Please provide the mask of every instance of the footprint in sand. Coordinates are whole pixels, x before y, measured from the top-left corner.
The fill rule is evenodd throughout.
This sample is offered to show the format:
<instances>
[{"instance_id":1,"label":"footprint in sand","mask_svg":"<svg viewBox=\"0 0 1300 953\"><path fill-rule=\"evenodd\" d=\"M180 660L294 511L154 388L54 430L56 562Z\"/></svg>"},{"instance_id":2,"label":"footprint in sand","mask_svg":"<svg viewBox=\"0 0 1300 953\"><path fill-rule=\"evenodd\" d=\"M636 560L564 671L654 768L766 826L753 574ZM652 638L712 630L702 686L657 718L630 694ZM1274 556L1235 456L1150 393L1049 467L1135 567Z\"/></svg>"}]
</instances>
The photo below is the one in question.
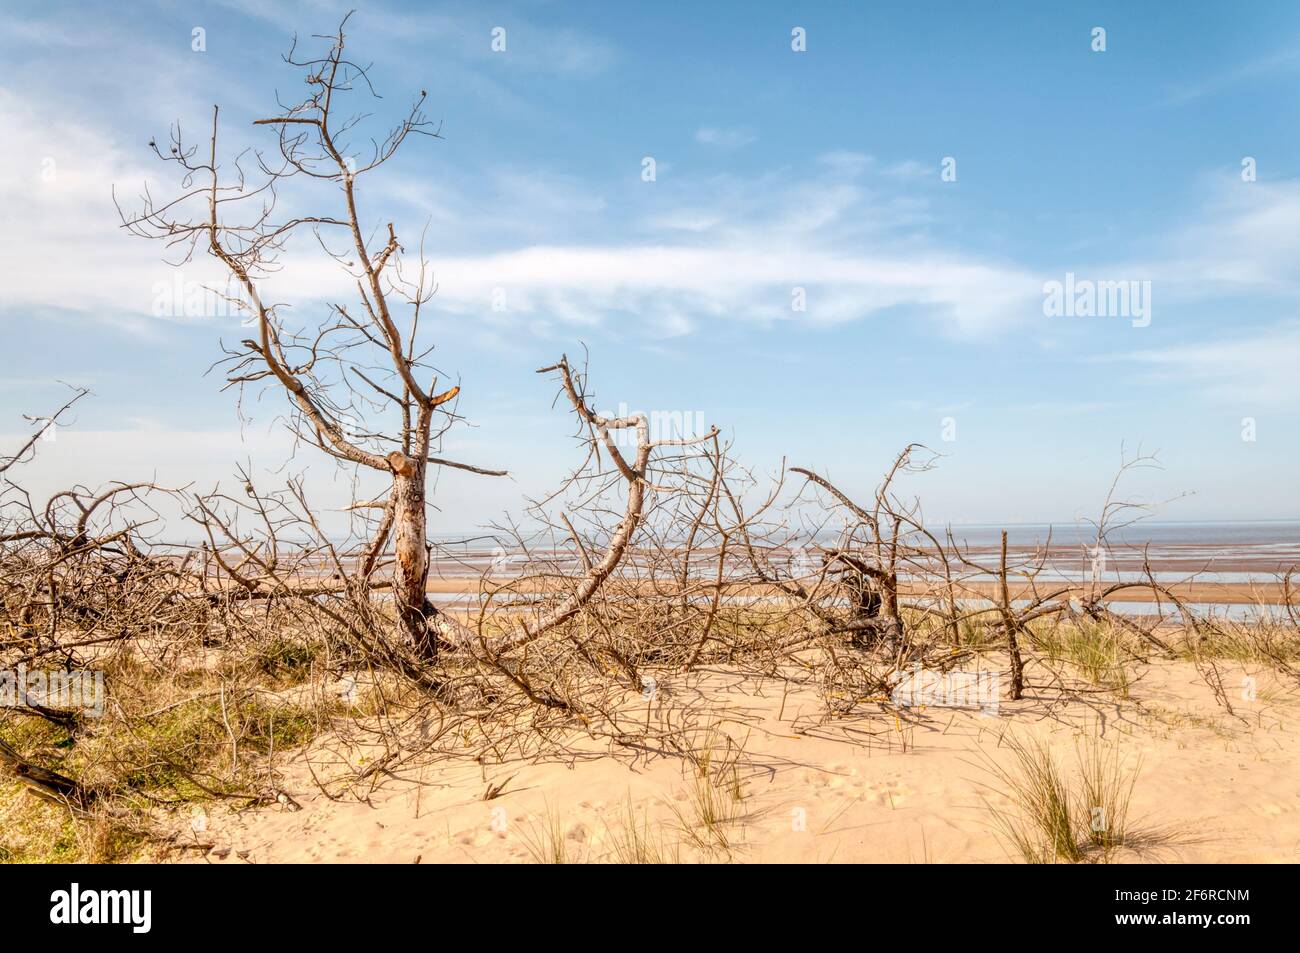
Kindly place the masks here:
<instances>
[{"instance_id":1,"label":"footprint in sand","mask_svg":"<svg viewBox=\"0 0 1300 953\"><path fill-rule=\"evenodd\" d=\"M831 777L826 773L822 771L804 771L802 778L802 783L807 786L818 790L825 789L831 786Z\"/></svg>"},{"instance_id":2,"label":"footprint in sand","mask_svg":"<svg viewBox=\"0 0 1300 953\"><path fill-rule=\"evenodd\" d=\"M455 840L461 845L473 847L479 847L484 845L492 840L492 832L487 830L471 829L458 836Z\"/></svg>"},{"instance_id":3,"label":"footprint in sand","mask_svg":"<svg viewBox=\"0 0 1300 953\"><path fill-rule=\"evenodd\" d=\"M901 807L910 797L912 792L909 787L897 780L892 780L865 785L863 796L874 799L884 807L895 808Z\"/></svg>"}]
</instances>

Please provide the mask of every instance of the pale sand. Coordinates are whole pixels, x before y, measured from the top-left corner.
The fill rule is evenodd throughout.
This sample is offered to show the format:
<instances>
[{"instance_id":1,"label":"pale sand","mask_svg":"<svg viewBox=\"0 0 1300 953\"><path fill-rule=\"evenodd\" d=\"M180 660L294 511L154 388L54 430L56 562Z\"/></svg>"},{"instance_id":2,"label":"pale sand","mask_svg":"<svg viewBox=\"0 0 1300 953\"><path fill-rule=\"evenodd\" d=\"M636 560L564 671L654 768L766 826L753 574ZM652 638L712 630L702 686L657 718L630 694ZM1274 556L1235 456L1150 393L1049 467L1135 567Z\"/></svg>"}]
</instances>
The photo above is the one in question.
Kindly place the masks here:
<instances>
[{"instance_id":1,"label":"pale sand","mask_svg":"<svg viewBox=\"0 0 1300 953\"><path fill-rule=\"evenodd\" d=\"M784 683L715 669L687 675L659 675L659 708L690 709L702 725L714 721L745 748L743 818L731 827L735 862L995 862L1008 858L980 805L978 752L1010 764L1009 752L998 744L1003 732L1046 739L1060 758L1072 765L1078 731L1099 731L1140 765L1129 826L1175 828L1177 835L1148 859L1196 862L1300 862L1300 691L1261 669L1219 663L1238 718L1227 715L1189 664L1165 662L1147 667L1128 701L1101 694L1071 700L1041 689L1018 703L1002 701L997 714L930 707L908 724L880 711L823 722L821 702L810 687L793 688L783 700ZM286 788L303 807L299 812L276 806L236 813L213 807L204 832L191 835L188 814L175 819L184 839L215 843L216 850L197 862L527 862L527 835L543 827L548 810L558 815L571 856L608 859L611 827L617 830L629 796L667 843L680 840L670 803L683 808L692 770L678 757L619 748L584 739L574 743L584 754L549 762L489 764L450 760L403 768L397 778L384 778L365 803L324 798L314 787L299 755L282 763ZM1257 678L1257 701L1240 699L1245 675ZM489 802L481 798L487 786L508 779L504 794ZM684 861L721 860L688 847L680 852Z\"/></svg>"}]
</instances>

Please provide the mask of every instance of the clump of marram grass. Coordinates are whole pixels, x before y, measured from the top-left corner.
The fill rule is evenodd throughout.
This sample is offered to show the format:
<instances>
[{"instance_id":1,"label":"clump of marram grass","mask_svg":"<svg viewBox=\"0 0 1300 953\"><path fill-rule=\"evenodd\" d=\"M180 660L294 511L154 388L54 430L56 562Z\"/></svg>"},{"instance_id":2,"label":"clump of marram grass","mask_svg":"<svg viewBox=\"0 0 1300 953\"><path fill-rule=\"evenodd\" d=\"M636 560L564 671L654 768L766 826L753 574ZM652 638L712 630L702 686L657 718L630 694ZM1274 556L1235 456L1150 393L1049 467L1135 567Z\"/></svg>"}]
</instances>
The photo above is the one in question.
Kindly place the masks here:
<instances>
[{"instance_id":1,"label":"clump of marram grass","mask_svg":"<svg viewBox=\"0 0 1300 953\"><path fill-rule=\"evenodd\" d=\"M520 836L526 849L534 862L540 864L563 864L582 863L585 858L574 851L567 836L564 820L558 809L547 803L540 819L525 821L520 830Z\"/></svg>"},{"instance_id":2,"label":"clump of marram grass","mask_svg":"<svg viewBox=\"0 0 1300 953\"><path fill-rule=\"evenodd\" d=\"M540 817L525 820L520 827L519 836L531 860L539 864L563 864L584 863L594 860L624 864L675 864L681 862L681 844L665 840L662 831L653 831L648 818L637 811L629 793L614 824L606 823L604 836L609 848L606 853L595 856L568 836L567 826L559 810L547 803Z\"/></svg>"},{"instance_id":3,"label":"clump of marram grass","mask_svg":"<svg viewBox=\"0 0 1300 953\"><path fill-rule=\"evenodd\" d=\"M652 833L647 816L638 815L630 795L624 803L618 825L614 827L607 827L607 835L611 848L611 860L621 864L675 864L681 862L680 844L666 842L661 833Z\"/></svg>"},{"instance_id":4,"label":"clump of marram grass","mask_svg":"<svg viewBox=\"0 0 1300 953\"><path fill-rule=\"evenodd\" d=\"M736 789L720 785L716 777L696 775L687 791L687 808L670 805L677 818L679 829L686 838L701 850L729 855L735 846L734 826L743 815L742 805L736 796Z\"/></svg>"},{"instance_id":5,"label":"clump of marram grass","mask_svg":"<svg viewBox=\"0 0 1300 953\"><path fill-rule=\"evenodd\" d=\"M313 664L321 653L322 647L317 641L303 638L291 638L276 634L251 658L250 664L256 672L268 677L279 685L297 685L309 680Z\"/></svg>"},{"instance_id":6,"label":"clump of marram grass","mask_svg":"<svg viewBox=\"0 0 1300 953\"><path fill-rule=\"evenodd\" d=\"M981 765L993 779L982 786L984 791L1011 802L1010 810L997 807L982 795L994 828L1011 854L1030 864L1109 862L1122 848L1141 849L1159 841L1152 831L1136 837L1129 822L1129 804L1140 766L1128 767L1116 746L1105 746L1099 737L1092 735L1076 740L1076 772L1066 774L1044 741L1006 738L1006 745L1013 754L1013 764L1008 767L985 755Z\"/></svg>"},{"instance_id":7,"label":"clump of marram grass","mask_svg":"<svg viewBox=\"0 0 1300 953\"><path fill-rule=\"evenodd\" d=\"M647 816L638 812L629 794L615 823L604 825L609 851L598 859L625 864L666 864L682 862L682 846L690 845L707 855L729 859L737 844L735 826L744 818L746 793L740 766L743 749L726 734L713 727L694 734L703 740L684 751L689 779L683 805L667 804L676 821L671 825L682 839L670 841L663 830L653 830ZM548 804L540 818L525 822L519 834L533 862L550 864L579 863L592 859L586 852L575 850L560 812Z\"/></svg>"},{"instance_id":8,"label":"clump of marram grass","mask_svg":"<svg viewBox=\"0 0 1300 953\"><path fill-rule=\"evenodd\" d=\"M1130 665L1134 656L1131 636L1120 626L1087 620L1074 619L1028 627L1031 646L1048 661L1063 664L1090 684L1127 697L1133 681Z\"/></svg>"},{"instance_id":9,"label":"clump of marram grass","mask_svg":"<svg viewBox=\"0 0 1300 953\"><path fill-rule=\"evenodd\" d=\"M1256 606L1252 618L1242 621L1214 618L1200 619L1196 625L1183 627L1182 637L1174 646L1178 657L1191 660L1207 657L1225 659L1242 663L1264 665L1294 677L1300 667L1300 630L1266 606Z\"/></svg>"},{"instance_id":10,"label":"clump of marram grass","mask_svg":"<svg viewBox=\"0 0 1300 953\"><path fill-rule=\"evenodd\" d=\"M735 827L745 815L744 799L746 794L740 768L743 749L724 733L710 728L705 734L705 743L688 754L692 769L684 806L670 804L680 831L688 841L706 853L716 853L728 858L737 844Z\"/></svg>"},{"instance_id":11,"label":"clump of marram grass","mask_svg":"<svg viewBox=\"0 0 1300 953\"><path fill-rule=\"evenodd\" d=\"M1128 827L1129 806L1141 763L1128 770L1121 757L1118 746L1104 745L1097 735L1089 735L1082 739L1076 739L1076 754L1078 769L1078 807L1087 812L1087 844L1107 856L1116 849L1132 845Z\"/></svg>"}]
</instances>

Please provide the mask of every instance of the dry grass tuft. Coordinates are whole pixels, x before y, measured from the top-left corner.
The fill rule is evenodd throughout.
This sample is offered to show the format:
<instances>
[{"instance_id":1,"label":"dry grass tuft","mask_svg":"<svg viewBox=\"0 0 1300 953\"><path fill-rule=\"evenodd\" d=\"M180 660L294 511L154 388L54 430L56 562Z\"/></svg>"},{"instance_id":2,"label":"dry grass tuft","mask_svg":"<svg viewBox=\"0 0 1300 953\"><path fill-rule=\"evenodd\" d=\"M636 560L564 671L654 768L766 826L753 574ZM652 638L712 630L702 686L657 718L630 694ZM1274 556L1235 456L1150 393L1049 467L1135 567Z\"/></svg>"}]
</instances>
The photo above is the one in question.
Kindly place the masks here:
<instances>
[{"instance_id":1,"label":"dry grass tuft","mask_svg":"<svg viewBox=\"0 0 1300 953\"><path fill-rule=\"evenodd\" d=\"M637 813L630 795L625 800L617 826L606 828L611 847L611 855L614 862L622 864L676 864L682 862L680 844L666 842L661 832L657 834L651 831L648 818Z\"/></svg>"},{"instance_id":2,"label":"dry grass tuft","mask_svg":"<svg viewBox=\"0 0 1300 953\"><path fill-rule=\"evenodd\" d=\"M566 832L566 826L562 816L557 809L548 804L540 820L525 821L520 830L520 836L526 849L534 862L540 864L568 864L585 862L585 857L575 853Z\"/></svg>"},{"instance_id":3,"label":"dry grass tuft","mask_svg":"<svg viewBox=\"0 0 1300 953\"><path fill-rule=\"evenodd\" d=\"M1129 823L1129 805L1139 766L1128 767L1116 746L1108 746L1093 734L1076 741L1076 771L1070 774L1063 770L1042 740L1005 739L1013 756L1013 764L1008 768L987 755L981 764L993 780L981 786L986 792L1011 803L1011 810L1001 809L982 796L994 828L1012 853L1027 863L1108 863L1123 849L1145 850L1162 840L1153 829L1136 836Z\"/></svg>"},{"instance_id":4,"label":"dry grass tuft","mask_svg":"<svg viewBox=\"0 0 1300 953\"><path fill-rule=\"evenodd\" d=\"M729 858L738 843L736 827L747 814L744 802L746 797L740 765L744 750L728 736L714 728L706 731L704 744L691 752L689 760L693 768L685 798L685 805L670 804L680 832L688 842L707 854L714 854Z\"/></svg>"},{"instance_id":5,"label":"dry grass tuft","mask_svg":"<svg viewBox=\"0 0 1300 953\"><path fill-rule=\"evenodd\" d=\"M1113 692L1127 698L1133 682L1131 666L1134 655L1133 638L1118 625L1073 619L1035 627L1030 630L1030 645L1049 661L1062 664L1091 685Z\"/></svg>"}]
</instances>

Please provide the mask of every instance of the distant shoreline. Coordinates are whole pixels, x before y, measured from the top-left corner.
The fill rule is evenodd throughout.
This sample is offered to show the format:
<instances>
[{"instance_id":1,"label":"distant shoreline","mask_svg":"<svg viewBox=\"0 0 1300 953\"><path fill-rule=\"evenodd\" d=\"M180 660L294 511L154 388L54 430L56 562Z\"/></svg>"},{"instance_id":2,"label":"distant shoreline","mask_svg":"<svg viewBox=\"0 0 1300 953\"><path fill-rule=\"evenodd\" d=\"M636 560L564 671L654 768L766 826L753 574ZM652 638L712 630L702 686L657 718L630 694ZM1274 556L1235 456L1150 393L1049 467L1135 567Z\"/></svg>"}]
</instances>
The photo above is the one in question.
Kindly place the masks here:
<instances>
[{"instance_id":1,"label":"distant shoreline","mask_svg":"<svg viewBox=\"0 0 1300 953\"><path fill-rule=\"evenodd\" d=\"M1196 582L1169 583L1167 588L1187 604L1283 606L1283 587L1277 582L1243 583ZM548 588L538 580L477 577L429 578L425 591L435 594L472 596L514 593L530 594L544 591ZM955 586L958 598L994 598L998 592L998 585L995 581L965 580ZM731 596L780 596L776 588L760 584L739 582L724 585L724 593ZM1150 603L1155 601L1151 590L1135 586L1111 594L1106 601L1125 603ZM1077 600L1087 593L1088 584L1043 582L1038 585L1037 594L1044 595L1068 588L1070 598ZM937 593L937 587L902 583L899 594L913 596ZM1033 591L1023 583L1011 583L1008 588L1013 601L1034 598ZM552 588L557 578L551 576Z\"/></svg>"}]
</instances>

